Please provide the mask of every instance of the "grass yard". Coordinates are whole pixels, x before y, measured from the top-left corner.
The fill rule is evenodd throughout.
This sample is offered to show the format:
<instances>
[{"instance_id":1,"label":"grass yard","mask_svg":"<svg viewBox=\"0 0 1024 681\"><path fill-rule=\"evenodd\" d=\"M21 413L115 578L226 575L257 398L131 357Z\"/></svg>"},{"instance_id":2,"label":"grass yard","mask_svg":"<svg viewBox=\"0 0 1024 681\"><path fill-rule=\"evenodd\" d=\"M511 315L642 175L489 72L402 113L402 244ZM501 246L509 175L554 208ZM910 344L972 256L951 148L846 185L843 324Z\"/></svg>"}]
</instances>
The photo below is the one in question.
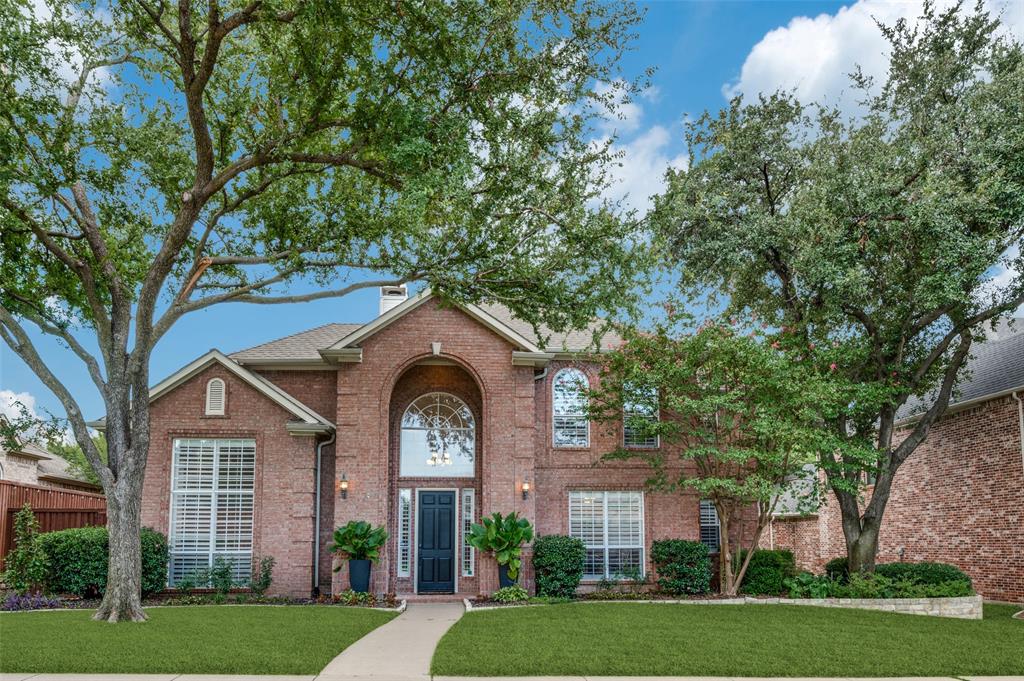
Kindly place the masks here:
<instances>
[{"instance_id":1,"label":"grass yard","mask_svg":"<svg viewBox=\"0 0 1024 681\"><path fill-rule=\"evenodd\" d=\"M273 674L316 674L337 654L365 634L393 618L395 613L329 606L198 606L148 608L149 621L139 624L111 624L91 621L92 611L19 612L0 614L0 672L80 673Z\"/></svg>"},{"instance_id":2,"label":"grass yard","mask_svg":"<svg viewBox=\"0 0 1024 681\"><path fill-rule=\"evenodd\" d=\"M985 619L974 621L802 606L746 605L594 604L585 603L469 612L443 638L434 655L431 670L436 675L480 676L615 675L744 676L748 677L1024 675L1024 621L1010 619L1018 607L997 605L985 606Z\"/></svg>"}]
</instances>

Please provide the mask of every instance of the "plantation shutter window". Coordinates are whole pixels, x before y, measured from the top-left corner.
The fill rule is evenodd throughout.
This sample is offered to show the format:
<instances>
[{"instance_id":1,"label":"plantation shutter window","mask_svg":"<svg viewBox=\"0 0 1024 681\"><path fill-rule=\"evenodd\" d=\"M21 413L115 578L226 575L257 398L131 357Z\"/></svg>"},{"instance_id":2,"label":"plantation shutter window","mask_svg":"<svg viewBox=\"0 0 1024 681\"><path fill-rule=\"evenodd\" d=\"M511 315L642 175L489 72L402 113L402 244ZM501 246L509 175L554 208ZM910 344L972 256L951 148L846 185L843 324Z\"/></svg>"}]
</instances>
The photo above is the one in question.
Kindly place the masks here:
<instances>
[{"instance_id":1,"label":"plantation shutter window","mask_svg":"<svg viewBox=\"0 0 1024 681\"><path fill-rule=\"evenodd\" d=\"M557 372L553 381L552 407L553 411L553 443L555 447L589 447L589 422L586 415L587 401L586 392L589 388L589 383L584 373L578 369L566 368Z\"/></svg>"},{"instance_id":2,"label":"plantation shutter window","mask_svg":"<svg viewBox=\"0 0 1024 681\"><path fill-rule=\"evenodd\" d=\"M711 553L715 553L719 551L720 545L720 525L717 510L713 502L705 499L700 501L700 541L706 545Z\"/></svg>"},{"instance_id":3,"label":"plantation shutter window","mask_svg":"<svg viewBox=\"0 0 1024 681\"><path fill-rule=\"evenodd\" d=\"M471 577L475 575L475 551L466 539L470 536L472 526L475 516L475 490L471 488L464 488L462 492L461 508L462 526L461 548L462 552L462 576Z\"/></svg>"},{"instance_id":4,"label":"plantation shutter window","mask_svg":"<svg viewBox=\"0 0 1024 681\"><path fill-rule=\"evenodd\" d=\"M219 378L214 378L207 382L206 393L206 402L205 415L225 415L225 395L226 391L224 381Z\"/></svg>"},{"instance_id":5,"label":"plantation shutter window","mask_svg":"<svg viewBox=\"0 0 1024 681\"><path fill-rule=\"evenodd\" d=\"M399 489L398 498L398 563L397 572L399 577L409 577L411 573L411 544L412 522L412 490L407 488Z\"/></svg>"},{"instance_id":6,"label":"plantation shutter window","mask_svg":"<svg viewBox=\"0 0 1024 681\"><path fill-rule=\"evenodd\" d=\"M624 446L628 448L656 448L660 445L658 434L645 434L636 427L636 421L641 420L655 422L659 419L657 395L655 390L648 388L643 388L639 400L626 400L624 407Z\"/></svg>"},{"instance_id":7,"label":"plantation shutter window","mask_svg":"<svg viewBox=\"0 0 1024 681\"><path fill-rule=\"evenodd\" d=\"M231 564L235 581L244 582L251 575L253 534L255 459L255 440L176 439L173 443L171 513L169 534L170 554L168 582L172 586L185 578L212 567L216 559L221 558Z\"/></svg>"},{"instance_id":8,"label":"plantation shutter window","mask_svg":"<svg viewBox=\"0 0 1024 681\"><path fill-rule=\"evenodd\" d=\"M620 492L576 491L569 494L569 534L582 540L586 548L584 567L584 578L589 579L624 577L643 573L644 559L643 496L641 492Z\"/></svg>"}]
</instances>

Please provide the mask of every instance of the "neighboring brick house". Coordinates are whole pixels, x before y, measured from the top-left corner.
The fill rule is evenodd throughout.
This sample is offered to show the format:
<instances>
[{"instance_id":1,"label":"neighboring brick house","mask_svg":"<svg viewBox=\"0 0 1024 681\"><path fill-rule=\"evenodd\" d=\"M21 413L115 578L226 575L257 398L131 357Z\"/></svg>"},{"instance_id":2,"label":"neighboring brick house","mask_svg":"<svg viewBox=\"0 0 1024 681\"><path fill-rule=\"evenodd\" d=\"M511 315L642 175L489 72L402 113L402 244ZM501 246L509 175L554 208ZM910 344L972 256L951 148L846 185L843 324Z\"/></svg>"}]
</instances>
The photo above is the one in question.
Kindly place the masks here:
<instances>
[{"instance_id":1,"label":"neighboring brick house","mask_svg":"<svg viewBox=\"0 0 1024 681\"><path fill-rule=\"evenodd\" d=\"M0 479L18 483L87 492L101 492L101 487L85 479L70 469L68 464L65 460L30 442L25 442L15 449L7 450L0 444Z\"/></svg>"},{"instance_id":2,"label":"neighboring brick house","mask_svg":"<svg viewBox=\"0 0 1024 681\"><path fill-rule=\"evenodd\" d=\"M878 561L938 561L956 564L970 575L977 591L989 599L1024 601L1024 390L1024 321L1019 319L1012 329L1004 322L995 338L978 346L946 414L932 426L926 439L898 470L880 534ZM846 554L838 508L831 493L816 516L780 515L774 519L769 531L769 545L793 549L801 567L819 571L828 559ZM916 402L902 411L900 438L907 433L922 405Z\"/></svg>"},{"instance_id":3,"label":"neighboring brick house","mask_svg":"<svg viewBox=\"0 0 1024 681\"><path fill-rule=\"evenodd\" d=\"M542 349L531 326L516 320L503 307L444 307L427 291L407 300L403 289L383 289L380 316L366 325L330 324L226 356L214 349L151 389L151 443L143 496L143 524L168 532L171 544L170 582L211 563L217 555L233 559L239 578L245 578L254 557L275 557L273 592L299 595L347 588L347 576L328 551L333 529L355 519L386 525L391 538L372 574L376 592L477 594L498 588L497 566L462 542L467 527L486 513L518 511L534 523L538 533L579 535L588 544L587 581L635 570L648 573L650 542L660 538L701 539L717 547L718 531L715 514L694 495L644 492L649 469L641 462L600 462L625 433L591 426L583 415L579 379L594 381L597 366L580 358L591 347L592 331L552 335ZM527 586L533 583L529 559L523 572ZM605 336L603 350L619 339Z\"/></svg>"}]
</instances>

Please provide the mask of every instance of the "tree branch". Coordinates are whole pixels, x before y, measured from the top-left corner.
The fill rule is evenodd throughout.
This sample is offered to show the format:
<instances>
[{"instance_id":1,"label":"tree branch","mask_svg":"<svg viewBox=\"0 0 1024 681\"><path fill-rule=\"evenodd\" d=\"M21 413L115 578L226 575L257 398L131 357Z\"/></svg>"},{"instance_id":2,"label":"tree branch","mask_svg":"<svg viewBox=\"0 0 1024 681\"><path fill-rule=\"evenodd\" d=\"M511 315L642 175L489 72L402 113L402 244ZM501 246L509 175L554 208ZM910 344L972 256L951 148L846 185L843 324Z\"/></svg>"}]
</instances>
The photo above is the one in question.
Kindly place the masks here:
<instances>
[{"instance_id":1,"label":"tree branch","mask_svg":"<svg viewBox=\"0 0 1024 681\"><path fill-rule=\"evenodd\" d=\"M42 360L27 334L14 317L4 306L0 304L0 335L8 346L28 365L60 401L66 412L76 438L90 464L100 479L105 491L111 492L115 483L114 477L109 468L103 464L95 444L92 439L79 406L68 390L52 372L46 362Z\"/></svg>"}]
</instances>

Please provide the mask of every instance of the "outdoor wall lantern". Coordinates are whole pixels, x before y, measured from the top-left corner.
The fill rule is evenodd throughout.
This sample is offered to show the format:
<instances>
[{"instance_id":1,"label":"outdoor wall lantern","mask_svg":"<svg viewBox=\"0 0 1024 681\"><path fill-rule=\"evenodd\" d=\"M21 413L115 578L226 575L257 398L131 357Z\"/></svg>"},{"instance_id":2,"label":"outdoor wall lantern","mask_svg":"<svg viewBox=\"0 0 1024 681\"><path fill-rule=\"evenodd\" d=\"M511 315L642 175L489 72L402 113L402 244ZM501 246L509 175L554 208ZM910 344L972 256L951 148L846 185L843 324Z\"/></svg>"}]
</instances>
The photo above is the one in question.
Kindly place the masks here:
<instances>
[{"instance_id":1,"label":"outdoor wall lantern","mask_svg":"<svg viewBox=\"0 0 1024 681\"><path fill-rule=\"evenodd\" d=\"M348 490L349 486L349 482L347 479L347 474L343 473L341 478L338 484L338 488L342 499L347 499Z\"/></svg>"},{"instance_id":2,"label":"outdoor wall lantern","mask_svg":"<svg viewBox=\"0 0 1024 681\"><path fill-rule=\"evenodd\" d=\"M524 500L528 498L530 490L530 482L525 480L524 480L521 487L522 493L522 497Z\"/></svg>"}]
</instances>

